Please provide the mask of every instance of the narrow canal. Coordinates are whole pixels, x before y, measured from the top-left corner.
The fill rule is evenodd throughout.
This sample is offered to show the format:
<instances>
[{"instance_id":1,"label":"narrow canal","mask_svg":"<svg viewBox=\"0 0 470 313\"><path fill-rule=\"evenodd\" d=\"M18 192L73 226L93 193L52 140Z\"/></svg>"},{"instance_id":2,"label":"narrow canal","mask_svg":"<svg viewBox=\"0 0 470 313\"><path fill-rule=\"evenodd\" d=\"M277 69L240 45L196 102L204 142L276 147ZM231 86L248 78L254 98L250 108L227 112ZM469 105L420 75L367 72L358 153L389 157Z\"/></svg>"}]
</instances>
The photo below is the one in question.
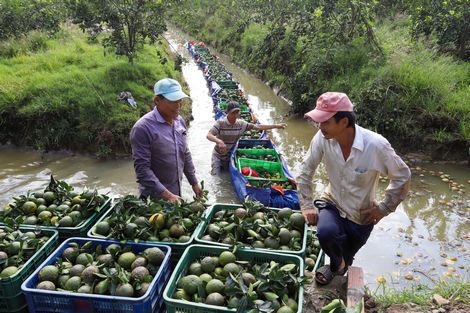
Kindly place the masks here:
<instances>
[{"instance_id":1,"label":"narrow canal","mask_svg":"<svg viewBox=\"0 0 470 313\"><path fill-rule=\"evenodd\" d=\"M375 228L367 244L356 257L355 264L364 268L366 286L373 291L378 287L376 280L381 274L387 281L401 287L418 282L429 284L438 279L468 277L470 260L470 196L470 168L464 165L416 163L410 158L406 159L413 171L413 186L409 197L398 207L397 212L382 220ZM44 189L47 185L51 174L58 179L63 180L78 188L84 187L97 188L102 192L117 196L137 193L134 171L131 159L100 161L88 156L59 153L42 154L26 149L4 146L0 150L0 205L5 205L15 196L25 194L29 191ZM211 151L214 145L206 139L206 134L213 123L212 104L203 75L183 48L184 41L191 39L175 32L168 34L171 45L189 61L183 65L183 75L188 85L193 103L193 120L189 126L188 136L199 179L203 181L209 193L209 203L238 203L227 172L217 178L209 174ZM284 130L270 130L270 136L284 154L293 174L297 175L299 164L316 130L302 119L288 116L289 104L274 93L268 86L239 67L231 63L229 59L220 54L221 60L240 83L260 120L265 123L286 122L289 126ZM322 190L327 180L322 169L316 181L318 193ZM188 200L193 196L190 187L186 184L183 193ZM381 193L387 185L382 182Z\"/></svg>"}]
</instances>

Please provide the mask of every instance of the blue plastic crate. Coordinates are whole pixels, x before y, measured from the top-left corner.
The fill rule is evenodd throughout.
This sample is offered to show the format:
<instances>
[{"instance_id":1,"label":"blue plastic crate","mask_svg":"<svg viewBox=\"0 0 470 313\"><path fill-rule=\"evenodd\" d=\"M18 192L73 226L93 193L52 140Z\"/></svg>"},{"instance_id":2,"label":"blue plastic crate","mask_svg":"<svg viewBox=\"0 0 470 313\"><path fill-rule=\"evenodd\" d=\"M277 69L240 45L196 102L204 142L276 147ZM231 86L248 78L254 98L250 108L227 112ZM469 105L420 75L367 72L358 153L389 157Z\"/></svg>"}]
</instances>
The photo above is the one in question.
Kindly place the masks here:
<instances>
[{"instance_id":1,"label":"blue plastic crate","mask_svg":"<svg viewBox=\"0 0 470 313\"><path fill-rule=\"evenodd\" d=\"M120 243L119 241L84 238L73 237L65 241L55 250L53 254L46 259L21 286L26 298L30 313L42 313L55 312L68 313L91 312L100 313L157 312L163 309L164 304L162 294L163 289L167 282L171 273L169 260L171 254L171 250L170 246L143 243ZM71 242L75 242L81 246L90 240L92 243L92 249L98 245L106 246L112 243L116 243L121 245L121 247L130 246L133 253L138 253L150 247L158 247L165 253L165 257L146 293L140 297L120 297L107 295L87 294L76 293L64 291L56 291L40 290L35 288L39 281L38 276L39 271L47 265L54 264Z\"/></svg>"},{"instance_id":2,"label":"blue plastic crate","mask_svg":"<svg viewBox=\"0 0 470 313\"><path fill-rule=\"evenodd\" d=\"M7 278L0 279L0 312L6 312L10 313L17 312L23 312L27 310L27 303L25 298L21 289L21 285L46 258L56 249L58 242L58 232L55 230L40 230L29 227L20 227L19 229L24 232L30 231L37 232L39 236L48 236L49 238L23 265L17 273Z\"/></svg>"},{"instance_id":3,"label":"blue plastic crate","mask_svg":"<svg viewBox=\"0 0 470 313\"><path fill-rule=\"evenodd\" d=\"M266 148L274 149L274 146L272 141L268 139L241 139L238 141L237 148L240 149L252 149L258 146L260 146Z\"/></svg>"}]
</instances>

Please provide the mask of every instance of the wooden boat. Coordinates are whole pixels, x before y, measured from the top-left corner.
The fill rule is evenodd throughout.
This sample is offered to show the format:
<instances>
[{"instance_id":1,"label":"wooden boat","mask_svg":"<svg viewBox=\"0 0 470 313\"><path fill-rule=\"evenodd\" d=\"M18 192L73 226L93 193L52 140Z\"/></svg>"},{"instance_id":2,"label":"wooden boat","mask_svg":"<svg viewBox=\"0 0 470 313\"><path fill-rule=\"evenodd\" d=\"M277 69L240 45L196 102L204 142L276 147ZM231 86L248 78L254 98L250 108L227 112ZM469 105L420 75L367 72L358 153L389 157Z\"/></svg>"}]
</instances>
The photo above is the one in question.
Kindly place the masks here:
<instances>
[{"instance_id":1,"label":"wooden boat","mask_svg":"<svg viewBox=\"0 0 470 313\"><path fill-rule=\"evenodd\" d=\"M256 200L269 207L281 208L286 207L297 210L300 209L296 187L296 183L288 168L287 164L283 156L270 139L240 139L231 152L229 170L234 190L241 203L246 199Z\"/></svg>"}]
</instances>

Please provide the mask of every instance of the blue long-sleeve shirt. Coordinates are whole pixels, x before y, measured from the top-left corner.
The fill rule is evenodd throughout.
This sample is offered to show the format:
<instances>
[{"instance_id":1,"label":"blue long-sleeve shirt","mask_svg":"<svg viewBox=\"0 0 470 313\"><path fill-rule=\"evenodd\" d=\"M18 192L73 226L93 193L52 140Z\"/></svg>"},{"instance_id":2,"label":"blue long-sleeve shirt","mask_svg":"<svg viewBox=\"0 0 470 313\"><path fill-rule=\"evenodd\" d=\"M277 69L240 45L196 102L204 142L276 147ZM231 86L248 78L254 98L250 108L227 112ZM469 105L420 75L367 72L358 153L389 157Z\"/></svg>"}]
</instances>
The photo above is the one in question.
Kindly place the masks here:
<instances>
[{"instance_id":1,"label":"blue long-sleeve shirt","mask_svg":"<svg viewBox=\"0 0 470 313\"><path fill-rule=\"evenodd\" d=\"M190 151L187 144L186 125L182 117L178 116L173 122L173 126L167 123L155 107L154 109L143 116L135 123L130 133L130 139L135 171L140 194L145 197L150 196L157 198L161 198L160 196L166 189L176 195L181 196L181 188L183 173L191 185L197 184L197 179L195 174L195 170Z\"/></svg>"}]
</instances>

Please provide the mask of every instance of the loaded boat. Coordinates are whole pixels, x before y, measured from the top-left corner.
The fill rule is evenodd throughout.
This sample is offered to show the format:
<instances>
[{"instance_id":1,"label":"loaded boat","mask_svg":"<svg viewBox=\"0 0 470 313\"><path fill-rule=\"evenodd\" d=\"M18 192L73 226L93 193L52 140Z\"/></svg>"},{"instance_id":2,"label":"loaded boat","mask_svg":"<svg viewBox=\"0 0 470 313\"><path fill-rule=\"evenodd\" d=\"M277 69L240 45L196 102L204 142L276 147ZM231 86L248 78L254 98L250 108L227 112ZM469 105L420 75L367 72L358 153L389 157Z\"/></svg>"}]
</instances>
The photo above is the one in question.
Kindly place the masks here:
<instances>
[{"instance_id":1,"label":"loaded boat","mask_svg":"<svg viewBox=\"0 0 470 313\"><path fill-rule=\"evenodd\" d=\"M256 200L269 207L281 208L286 207L297 210L300 209L299 204L296 183L292 175L289 170L285 159L274 144L270 139L240 139L232 151L229 166L229 170L234 190L241 202L247 199L252 200Z\"/></svg>"},{"instance_id":2,"label":"loaded boat","mask_svg":"<svg viewBox=\"0 0 470 313\"><path fill-rule=\"evenodd\" d=\"M288 207L292 209L299 209L299 204L295 181L288 168L286 161L274 144L268 137L265 131L254 130L245 132L241 138L231 151L229 169L233 187L241 203L247 199L260 201L264 206L279 208ZM195 43L187 42L186 47L204 74L213 103L214 118L217 120L226 117L226 108L230 102L237 102L240 108L240 118L252 123L260 123L238 82L233 79L232 75L219 60L217 56L213 55L203 43Z\"/></svg>"}]
</instances>

